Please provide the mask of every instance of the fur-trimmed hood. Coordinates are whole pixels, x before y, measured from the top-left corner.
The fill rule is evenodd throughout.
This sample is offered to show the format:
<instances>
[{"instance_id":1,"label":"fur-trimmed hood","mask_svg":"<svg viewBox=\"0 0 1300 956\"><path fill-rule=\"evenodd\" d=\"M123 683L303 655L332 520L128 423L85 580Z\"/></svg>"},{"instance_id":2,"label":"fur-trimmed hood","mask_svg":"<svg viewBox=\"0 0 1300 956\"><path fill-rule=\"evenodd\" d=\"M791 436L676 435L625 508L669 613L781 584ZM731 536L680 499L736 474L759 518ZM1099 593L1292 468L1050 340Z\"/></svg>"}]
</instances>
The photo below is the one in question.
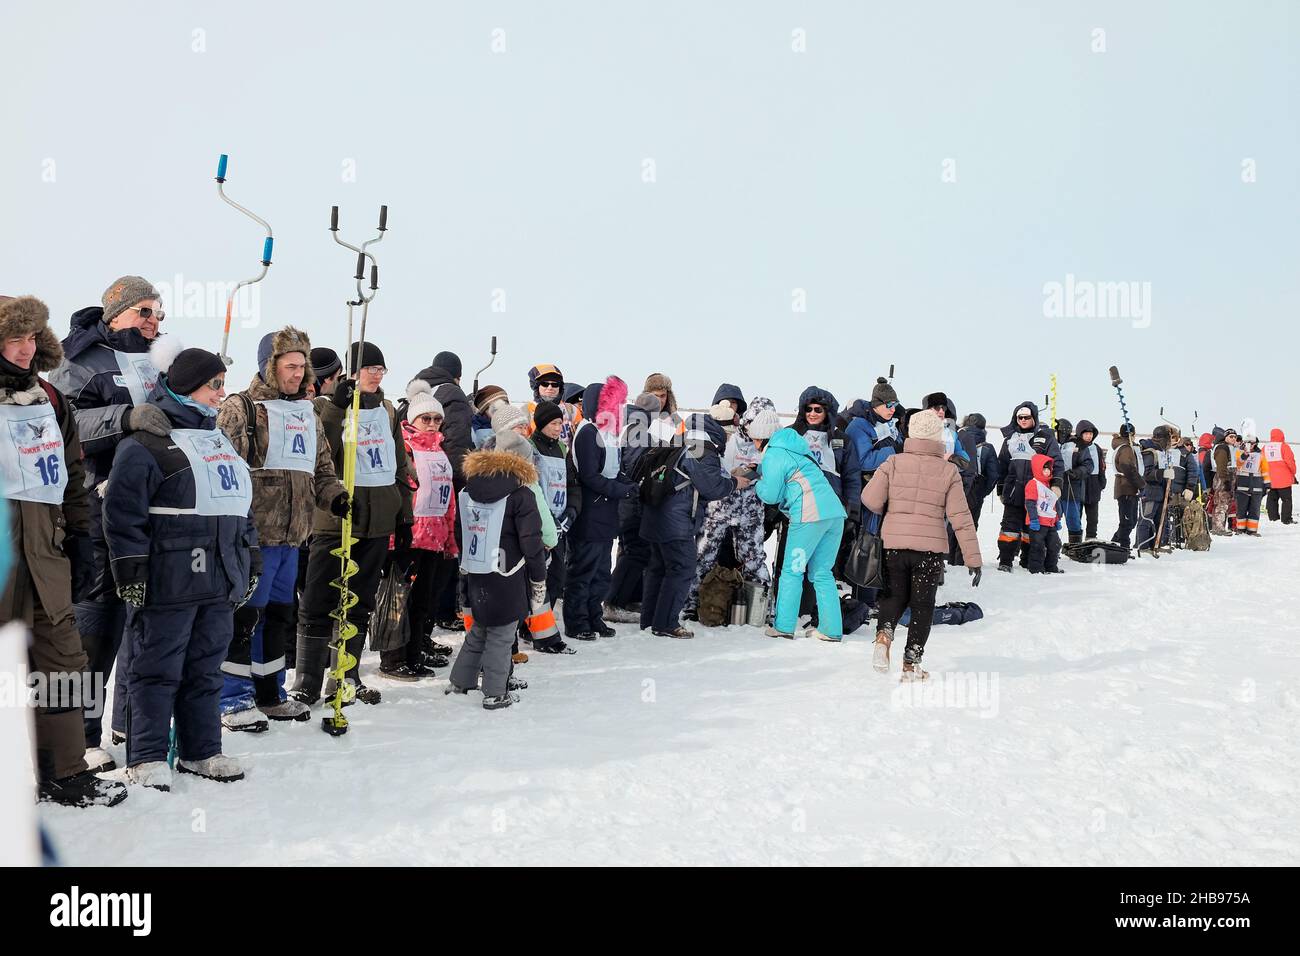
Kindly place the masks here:
<instances>
[{"instance_id":1,"label":"fur-trimmed hood","mask_svg":"<svg viewBox=\"0 0 1300 956\"><path fill-rule=\"evenodd\" d=\"M621 432L624 407L628 393L627 384L616 375L611 375L602 383L591 383L583 392L583 417L597 426L600 431L608 434L617 435Z\"/></svg>"},{"instance_id":2,"label":"fur-trimmed hood","mask_svg":"<svg viewBox=\"0 0 1300 956\"><path fill-rule=\"evenodd\" d=\"M51 371L59 365L63 358L63 350L57 337L49 326L49 309L43 302L34 296L22 296L18 297L0 296L0 341L10 338L36 334L36 352L32 362L31 371L38 373Z\"/></svg>"},{"instance_id":3,"label":"fur-trimmed hood","mask_svg":"<svg viewBox=\"0 0 1300 956\"><path fill-rule=\"evenodd\" d=\"M466 482L465 490L471 499L482 504L486 504L501 500L520 488L537 482L537 471L532 463L512 453L485 449L471 452L465 456L463 466Z\"/></svg>"}]
</instances>

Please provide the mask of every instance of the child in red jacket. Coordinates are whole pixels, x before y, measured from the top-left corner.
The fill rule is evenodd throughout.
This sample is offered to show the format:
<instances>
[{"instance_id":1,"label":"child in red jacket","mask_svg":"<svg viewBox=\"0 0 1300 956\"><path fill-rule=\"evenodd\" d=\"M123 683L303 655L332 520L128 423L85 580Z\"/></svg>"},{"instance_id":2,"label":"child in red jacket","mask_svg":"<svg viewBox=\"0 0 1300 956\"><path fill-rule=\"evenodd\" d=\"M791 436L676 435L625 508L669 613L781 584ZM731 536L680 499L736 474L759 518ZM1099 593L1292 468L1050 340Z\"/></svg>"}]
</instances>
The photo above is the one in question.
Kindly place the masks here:
<instances>
[{"instance_id":1,"label":"child in red jacket","mask_svg":"<svg viewBox=\"0 0 1300 956\"><path fill-rule=\"evenodd\" d=\"M1059 495L1051 488L1053 459L1047 455L1035 454L1031 461L1031 479L1025 484L1024 497L1026 513L1026 524L1029 529L1030 547L1028 566L1030 573L1063 573L1059 566L1060 540L1057 529Z\"/></svg>"}]
</instances>

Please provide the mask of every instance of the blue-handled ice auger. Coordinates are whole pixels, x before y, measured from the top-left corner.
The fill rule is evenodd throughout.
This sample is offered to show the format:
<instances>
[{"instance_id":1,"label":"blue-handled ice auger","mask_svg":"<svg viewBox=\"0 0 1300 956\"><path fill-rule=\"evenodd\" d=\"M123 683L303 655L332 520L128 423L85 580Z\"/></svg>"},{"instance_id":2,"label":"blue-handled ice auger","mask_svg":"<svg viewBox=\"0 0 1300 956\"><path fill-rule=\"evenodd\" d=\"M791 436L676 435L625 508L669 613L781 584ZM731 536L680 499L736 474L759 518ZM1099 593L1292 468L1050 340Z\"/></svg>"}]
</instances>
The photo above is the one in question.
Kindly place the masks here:
<instances>
[{"instance_id":1,"label":"blue-handled ice auger","mask_svg":"<svg viewBox=\"0 0 1300 956\"><path fill-rule=\"evenodd\" d=\"M1116 389L1120 405L1123 419L1125 424L1131 425L1130 417L1126 405L1122 389L1122 379L1118 371L1117 366L1110 366L1109 371L1112 386Z\"/></svg>"},{"instance_id":2,"label":"blue-handled ice auger","mask_svg":"<svg viewBox=\"0 0 1300 956\"><path fill-rule=\"evenodd\" d=\"M218 193L221 199L258 223L266 232L262 250L261 271L254 277L240 281L230 293L227 303L223 336L219 356L227 367L233 364L233 359L227 354L227 350L234 300L240 288L257 283L264 278L271 263L274 239L270 225L263 219L227 196L224 191L228 161L228 154L221 154L219 160L216 181L218 185Z\"/></svg>"}]
</instances>

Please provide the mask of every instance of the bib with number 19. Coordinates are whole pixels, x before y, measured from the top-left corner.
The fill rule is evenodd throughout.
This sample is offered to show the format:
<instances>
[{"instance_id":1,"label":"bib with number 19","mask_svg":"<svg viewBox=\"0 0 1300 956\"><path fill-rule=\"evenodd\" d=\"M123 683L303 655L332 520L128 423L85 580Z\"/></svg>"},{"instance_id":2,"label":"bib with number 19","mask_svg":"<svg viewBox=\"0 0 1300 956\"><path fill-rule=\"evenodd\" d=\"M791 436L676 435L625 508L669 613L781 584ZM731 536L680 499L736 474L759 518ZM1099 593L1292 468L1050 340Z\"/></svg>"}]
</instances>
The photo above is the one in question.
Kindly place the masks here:
<instances>
[{"instance_id":1,"label":"bib with number 19","mask_svg":"<svg viewBox=\"0 0 1300 956\"><path fill-rule=\"evenodd\" d=\"M448 456L440 450L414 450L414 459L418 484L413 504L414 517L443 517L449 509L453 486L452 470Z\"/></svg>"}]
</instances>

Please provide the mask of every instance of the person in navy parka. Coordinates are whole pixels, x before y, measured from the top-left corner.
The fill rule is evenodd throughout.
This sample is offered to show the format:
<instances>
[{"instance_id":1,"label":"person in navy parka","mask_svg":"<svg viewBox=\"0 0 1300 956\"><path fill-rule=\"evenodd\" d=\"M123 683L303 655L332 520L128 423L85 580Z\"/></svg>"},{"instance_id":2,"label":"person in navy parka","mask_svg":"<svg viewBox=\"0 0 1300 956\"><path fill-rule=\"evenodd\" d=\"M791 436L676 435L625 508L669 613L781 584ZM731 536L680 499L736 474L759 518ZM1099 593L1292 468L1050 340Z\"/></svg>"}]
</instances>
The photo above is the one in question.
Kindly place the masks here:
<instances>
[{"instance_id":1,"label":"person in navy parka","mask_svg":"<svg viewBox=\"0 0 1300 956\"><path fill-rule=\"evenodd\" d=\"M200 349L186 349L165 363L155 348L155 363L168 365L148 401L165 415L170 427L138 431L119 443L104 501L104 527L118 596L128 604L124 639L130 650L127 676L127 781L166 791L170 787L169 730L174 714L179 771L224 782L243 779L238 762L222 754L219 704L222 682L221 665L233 636L233 611L252 595L261 568L252 505L252 484L246 464L216 425L216 414L224 394L225 365L218 356Z\"/></svg>"},{"instance_id":2,"label":"person in navy parka","mask_svg":"<svg viewBox=\"0 0 1300 956\"><path fill-rule=\"evenodd\" d=\"M156 371L148 356L151 345L159 336L164 315L159 292L144 277L123 275L104 291L100 306L86 307L72 314L69 335L62 341L63 360L48 378L72 402L83 452L91 520L90 535L95 557L95 581L90 593L74 604L74 614L88 660L88 673L105 683L114 669L121 643L125 609L113 590L102 526L102 495L99 488L109 475L117 445L128 435L146 426L165 427L165 417L145 400L155 387ZM85 708L86 757L92 770L111 769L111 756L102 747L102 701L90 701ZM125 660L119 663L111 725L114 731L125 731Z\"/></svg>"},{"instance_id":3,"label":"person in navy parka","mask_svg":"<svg viewBox=\"0 0 1300 956\"><path fill-rule=\"evenodd\" d=\"M1011 422L1002 428L1004 443L998 459L998 493L1004 509L998 540L999 554L999 570L1010 572L1018 552L1022 554L1022 566L1028 567L1029 536L1025 528L1024 487L1033 476L1030 469L1034 455L1043 454L1052 458L1051 487L1059 496L1062 486L1060 475L1064 472L1060 448L1051 425L1040 421L1037 404L1024 400L1013 411Z\"/></svg>"}]
</instances>

